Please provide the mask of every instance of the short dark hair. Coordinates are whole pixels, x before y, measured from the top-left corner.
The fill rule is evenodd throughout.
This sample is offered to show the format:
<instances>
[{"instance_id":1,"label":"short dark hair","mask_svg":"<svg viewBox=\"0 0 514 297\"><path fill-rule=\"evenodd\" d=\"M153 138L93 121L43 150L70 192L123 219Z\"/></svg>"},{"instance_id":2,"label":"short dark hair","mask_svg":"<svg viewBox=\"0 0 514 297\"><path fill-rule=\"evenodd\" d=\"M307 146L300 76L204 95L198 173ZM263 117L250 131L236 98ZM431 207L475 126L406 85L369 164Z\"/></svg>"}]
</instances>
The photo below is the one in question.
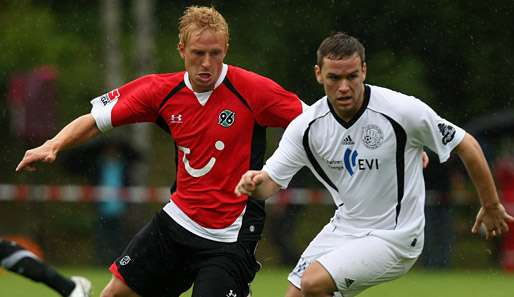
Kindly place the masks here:
<instances>
[{"instance_id":1,"label":"short dark hair","mask_svg":"<svg viewBox=\"0 0 514 297\"><path fill-rule=\"evenodd\" d=\"M317 51L317 64L320 68L323 62L323 58L336 59L334 60L340 59L351 56L356 53L358 54L361 59L361 61L364 65L365 59L365 49L359 40L354 37L342 32L333 33L322 41Z\"/></svg>"}]
</instances>

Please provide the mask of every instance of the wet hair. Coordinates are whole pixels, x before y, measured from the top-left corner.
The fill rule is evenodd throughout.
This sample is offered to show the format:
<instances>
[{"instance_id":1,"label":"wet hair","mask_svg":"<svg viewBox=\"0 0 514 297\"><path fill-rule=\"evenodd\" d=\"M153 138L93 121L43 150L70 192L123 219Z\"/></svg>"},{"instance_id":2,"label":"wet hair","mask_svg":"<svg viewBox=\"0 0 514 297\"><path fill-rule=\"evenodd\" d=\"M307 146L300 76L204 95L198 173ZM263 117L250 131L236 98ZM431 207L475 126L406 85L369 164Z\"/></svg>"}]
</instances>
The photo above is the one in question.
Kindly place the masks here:
<instances>
[{"instance_id":1,"label":"wet hair","mask_svg":"<svg viewBox=\"0 0 514 297\"><path fill-rule=\"evenodd\" d=\"M178 28L179 32L179 43L186 44L186 43L194 32L202 32L205 30L210 30L214 32L220 32L225 34L227 45L229 41L229 30L227 22L224 18L214 7L195 6L191 6L185 9L183 16L179 20L179 24Z\"/></svg>"},{"instance_id":2,"label":"wet hair","mask_svg":"<svg viewBox=\"0 0 514 297\"><path fill-rule=\"evenodd\" d=\"M363 65L365 62L365 49L358 39L345 33L341 32L335 32L323 40L320 45L317 51L317 64L321 69L323 62L324 58L332 59L336 60L344 58L349 57L357 53L361 59Z\"/></svg>"}]
</instances>

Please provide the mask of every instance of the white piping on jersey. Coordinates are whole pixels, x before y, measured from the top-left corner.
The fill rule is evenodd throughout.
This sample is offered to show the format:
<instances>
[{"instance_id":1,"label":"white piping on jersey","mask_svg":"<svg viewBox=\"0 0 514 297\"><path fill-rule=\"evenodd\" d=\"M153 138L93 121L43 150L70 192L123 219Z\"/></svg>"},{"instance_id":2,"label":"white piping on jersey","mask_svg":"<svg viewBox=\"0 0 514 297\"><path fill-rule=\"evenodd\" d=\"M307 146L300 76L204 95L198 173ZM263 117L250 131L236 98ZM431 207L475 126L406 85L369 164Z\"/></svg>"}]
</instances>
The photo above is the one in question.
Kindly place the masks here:
<instances>
[{"instance_id":1,"label":"white piping on jersey","mask_svg":"<svg viewBox=\"0 0 514 297\"><path fill-rule=\"evenodd\" d=\"M195 177L199 177L203 176L209 172L213 167L216 161L216 158L212 157L210 159L208 163L203 167L199 169L193 168L190 164L188 159L187 158L187 154L191 154L191 149L190 149L186 147L178 146L178 149L183 152L183 158L182 160L184 164L186 170L191 176ZM218 140L215 144L216 149L220 151L224 149L224 144L222 141Z\"/></svg>"},{"instance_id":2,"label":"white piping on jersey","mask_svg":"<svg viewBox=\"0 0 514 297\"><path fill-rule=\"evenodd\" d=\"M185 84L195 95L197 99L202 106L204 107L213 91L214 90L212 90L205 92L194 92L193 88L189 79L189 75L187 71L185 71L184 76L184 80ZM220 85L221 85L226 76L228 69L228 65L224 64L223 63L221 72L216 82L214 88L215 89Z\"/></svg>"}]
</instances>

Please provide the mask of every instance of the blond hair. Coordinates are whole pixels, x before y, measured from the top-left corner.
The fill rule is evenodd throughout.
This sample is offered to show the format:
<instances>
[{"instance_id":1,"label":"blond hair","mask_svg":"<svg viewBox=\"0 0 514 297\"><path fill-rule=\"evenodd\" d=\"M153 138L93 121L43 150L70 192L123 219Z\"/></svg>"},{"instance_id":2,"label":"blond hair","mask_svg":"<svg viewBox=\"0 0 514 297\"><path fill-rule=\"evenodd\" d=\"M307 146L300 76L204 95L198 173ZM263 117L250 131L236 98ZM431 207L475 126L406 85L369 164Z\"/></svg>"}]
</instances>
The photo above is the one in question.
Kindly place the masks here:
<instances>
[{"instance_id":1,"label":"blond hair","mask_svg":"<svg viewBox=\"0 0 514 297\"><path fill-rule=\"evenodd\" d=\"M227 46L229 41L229 30L228 25L223 16L213 7L191 6L185 9L183 16L179 20L179 43L185 45L190 38L193 32L197 31L201 32L205 30L211 30L214 32L219 32L225 34Z\"/></svg>"}]
</instances>

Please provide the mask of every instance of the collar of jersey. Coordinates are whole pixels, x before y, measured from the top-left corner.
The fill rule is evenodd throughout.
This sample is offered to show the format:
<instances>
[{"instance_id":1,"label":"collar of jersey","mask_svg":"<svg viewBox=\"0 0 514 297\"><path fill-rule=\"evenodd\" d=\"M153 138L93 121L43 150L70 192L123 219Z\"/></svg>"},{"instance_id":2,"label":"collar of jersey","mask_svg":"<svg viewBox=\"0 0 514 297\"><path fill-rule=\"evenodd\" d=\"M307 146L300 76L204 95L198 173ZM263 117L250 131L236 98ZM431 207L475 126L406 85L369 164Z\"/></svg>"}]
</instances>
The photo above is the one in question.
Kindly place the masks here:
<instances>
[{"instance_id":1,"label":"collar of jersey","mask_svg":"<svg viewBox=\"0 0 514 297\"><path fill-rule=\"evenodd\" d=\"M362 115L367 108L370 98L371 90L369 86L365 85L364 101L361 107L351 120L347 122L340 118L336 113L327 96L327 103L329 107L330 111L335 119L345 128L347 129L351 127Z\"/></svg>"},{"instance_id":2,"label":"collar of jersey","mask_svg":"<svg viewBox=\"0 0 514 297\"><path fill-rule=\"evenodd\" d=\"M226 76L228 70L228 66L225 64L222 65L222 70L216 82L213 90L208 91L204 92L196 92L194 91L190 82L188 73L189 72L185 71L184 76L184 80L186 87L192 91L195 95L199 103L203 106L205 106L205 105L209 99L213 91L215 89L222 83Z\"/></svg>"},{"instance_id":3,"label":"collar of jersey","mask_svg":"<svg viewBox=\"0 0 514 297\"><path fill-rule=\"evenodd\" d=\"M189 79L189 76L187 71L185 71L184 76L184 80L185 84L187 87L188 88L196 94L200 94L212 92L215 89L222 83L226 76L228 70L228 66L227 64L223 64L222 66L222 70L215 84L214 89L206 92L203 92L199 93L194 91Z\"/></svg>"}]
</instances>

